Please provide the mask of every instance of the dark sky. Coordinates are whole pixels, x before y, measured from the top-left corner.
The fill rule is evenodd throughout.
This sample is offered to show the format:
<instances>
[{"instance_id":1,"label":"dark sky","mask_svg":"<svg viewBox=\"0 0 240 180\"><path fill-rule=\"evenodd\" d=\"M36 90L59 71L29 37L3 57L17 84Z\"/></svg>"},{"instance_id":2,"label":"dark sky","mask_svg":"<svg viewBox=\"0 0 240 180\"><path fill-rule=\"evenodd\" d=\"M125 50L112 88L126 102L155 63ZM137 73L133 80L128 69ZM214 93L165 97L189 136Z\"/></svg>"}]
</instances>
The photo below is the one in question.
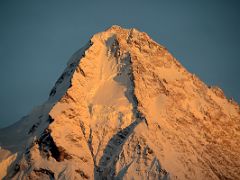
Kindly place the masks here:
<instances>
[{"instance_id":1,"label":"dark sky","mask_svg":"<svg viewBox=\"0 0 240 180\"><path fill-rule=\"evenodd\" d=\"M50 90L61 73L64 69L66 63L71 55L88 41L91 36L97 32L102 31L111 25L115 24L128 28L134 27L146 32L157 42L167 47L172 54L191 72L196 74L209 85L218 85L224 90L226 95L240 102L240 70L240 0L234 0L146 0L123 0L119 1L115 0L84 0L0 0L0 76L1 80L0 87L0 127L6 126L15 122L28 113L36 106L44 102L47 98Z\"/></svg>"}]
</instances>

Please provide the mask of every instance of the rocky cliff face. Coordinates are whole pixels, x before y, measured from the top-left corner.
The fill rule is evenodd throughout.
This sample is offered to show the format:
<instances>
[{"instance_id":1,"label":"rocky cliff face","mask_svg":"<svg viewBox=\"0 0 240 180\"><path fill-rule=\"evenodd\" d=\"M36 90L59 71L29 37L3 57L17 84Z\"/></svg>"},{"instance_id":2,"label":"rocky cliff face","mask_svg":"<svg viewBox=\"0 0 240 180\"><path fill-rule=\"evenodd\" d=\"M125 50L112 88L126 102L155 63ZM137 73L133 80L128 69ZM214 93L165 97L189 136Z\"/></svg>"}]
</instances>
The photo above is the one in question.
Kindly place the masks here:
<instances>
[{"instance_id":1,"label":"rocky cliff face","mask_svg":"<svg viewBox=\"0 0 240 180\"><path fill-rule=\"evenodd\" d=\"M69 62L67 67L56 83L47 102L34 110L20 121L10 127L1 130L0 135L0 175L8 179L240 179L240 109L238 104L227 99L219 88L207 86L194 75L190 73L162 46L153 41L147 34L134 29L124 29L118 26L113 26L105 31L94 35L88 44L73 55Z\"/></svg>"}]
</instances>

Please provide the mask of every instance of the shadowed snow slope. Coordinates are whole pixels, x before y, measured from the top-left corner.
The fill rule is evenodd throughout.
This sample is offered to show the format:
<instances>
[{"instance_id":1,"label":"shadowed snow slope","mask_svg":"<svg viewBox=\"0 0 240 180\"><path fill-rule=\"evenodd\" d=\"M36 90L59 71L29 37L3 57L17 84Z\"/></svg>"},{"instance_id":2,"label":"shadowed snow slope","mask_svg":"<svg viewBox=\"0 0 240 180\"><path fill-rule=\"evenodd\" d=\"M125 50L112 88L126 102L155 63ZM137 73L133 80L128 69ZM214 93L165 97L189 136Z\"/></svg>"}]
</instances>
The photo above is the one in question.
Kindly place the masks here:
<instances>
[{"instance_id":1,"label":"shadowed snow slope","mask_svg":"<svg viewBox=\"0 0 240 180\"><path fill-rule=\"evenodd\" d=\"M192 179L240 179L240 106L232 100L227 99L221 89L207 86L194 75L190 73L162 46L153 41L146 33L133 29L124 29L118 26L113 26L105 31L94 35L88 44L73 55L69 61L67 67L51 91L48 101L41 106L36 108L27 116L15 124L0 131L0 177L7 179Z\"/></svg>"}]
</instances>

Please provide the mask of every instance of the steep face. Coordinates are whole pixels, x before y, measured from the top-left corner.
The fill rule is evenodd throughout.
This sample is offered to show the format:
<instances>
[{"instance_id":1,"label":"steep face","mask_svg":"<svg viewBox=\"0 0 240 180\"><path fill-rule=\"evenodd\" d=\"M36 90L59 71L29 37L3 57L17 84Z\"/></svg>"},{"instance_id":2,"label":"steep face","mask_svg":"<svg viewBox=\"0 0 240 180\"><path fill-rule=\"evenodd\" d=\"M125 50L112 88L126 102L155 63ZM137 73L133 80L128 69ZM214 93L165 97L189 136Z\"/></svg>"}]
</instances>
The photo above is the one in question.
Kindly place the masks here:
<instances>
[{"instance_id":1,"label":"steep face","mask_svg":"<svg viewBox=\"0 0 240 180\"><path fill-rule=\"evenodd\" d=\"M73 56L69 62L68 67L59 79L50 94L50 98L45 104L48 108L43 111L38 110L41 121L37 118L27 118L26 122L15 125L9 130L25 126L18 134L27 134L23 131L30 132L22 138L25 147L14 151L7 142L3 141L3 133L0 133L0 141L3 148L12 152L11 156L5 154L0 166L9 168L6 177L10 178L87 179L207 179L239 179L240 175L240 110L237 104L226 99L222 91L218 88L209 88L194 75L190 73L163 47L152 40L147 34L134 29L129 30L114 26L103 32L94 35L88 45ZM29 117L35 117L35 113L31 113ZM4 132L10 131L5 128Z\"/></svg>"}]
</instances>

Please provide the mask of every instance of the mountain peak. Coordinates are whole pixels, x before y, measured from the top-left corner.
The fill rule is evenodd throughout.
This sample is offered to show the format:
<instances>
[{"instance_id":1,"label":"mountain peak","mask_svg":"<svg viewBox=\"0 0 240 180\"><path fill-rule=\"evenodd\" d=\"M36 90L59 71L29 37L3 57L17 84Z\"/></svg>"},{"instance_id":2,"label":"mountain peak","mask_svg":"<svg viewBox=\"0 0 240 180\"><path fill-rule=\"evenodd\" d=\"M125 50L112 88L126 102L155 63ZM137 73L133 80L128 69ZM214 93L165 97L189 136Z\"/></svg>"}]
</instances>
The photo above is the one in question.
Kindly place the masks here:
<instances>
[{"instance_id":1,"label":"mountain peak","mask_svg":"<svg viewBox=\"0 0 240 180\"><path fill-rule=\"evenodd\" d=\"M102 32L95 34L87 44L73 55L69 61L66 68L51 91L48 101L23 118L19 122L0 131L1 159L0 166L1 172L0 177L22 179L142 179L238 179L240 175L239 167L240 163L239 151L240 137L239 131L240 113L239 105L231 102L227 99L219 88L210 88L196 76L190 73L163 47L150 38L146 33L133 29L125 29L115 25Z\"/></svg>"},{"instance_id":2,"label":"mountain peak","mask_svg":"<svg viewBox=\"0 0 240 180\"><path fill-rule=\"evenodd\" d=\"M126 31L127 32L132 30L139 31L135 28L129 28L131 29L124 28L118 25L112 25L112 26L106 29L105 31L116 31L114 32L121 31Z\"/></svg>"},{"instance_id":3,"label":"mountain peak","mask_svg":"<svg viewBox=\"0 0 240 180\"><path fill-rule=\"evenodd\" d=\"M120 30L126 29L121 27L122 26L117 25L113 25L109 27L109 29L108 27L106 31L111 30L122 29Z\"/></svg>"}]
</instances>

